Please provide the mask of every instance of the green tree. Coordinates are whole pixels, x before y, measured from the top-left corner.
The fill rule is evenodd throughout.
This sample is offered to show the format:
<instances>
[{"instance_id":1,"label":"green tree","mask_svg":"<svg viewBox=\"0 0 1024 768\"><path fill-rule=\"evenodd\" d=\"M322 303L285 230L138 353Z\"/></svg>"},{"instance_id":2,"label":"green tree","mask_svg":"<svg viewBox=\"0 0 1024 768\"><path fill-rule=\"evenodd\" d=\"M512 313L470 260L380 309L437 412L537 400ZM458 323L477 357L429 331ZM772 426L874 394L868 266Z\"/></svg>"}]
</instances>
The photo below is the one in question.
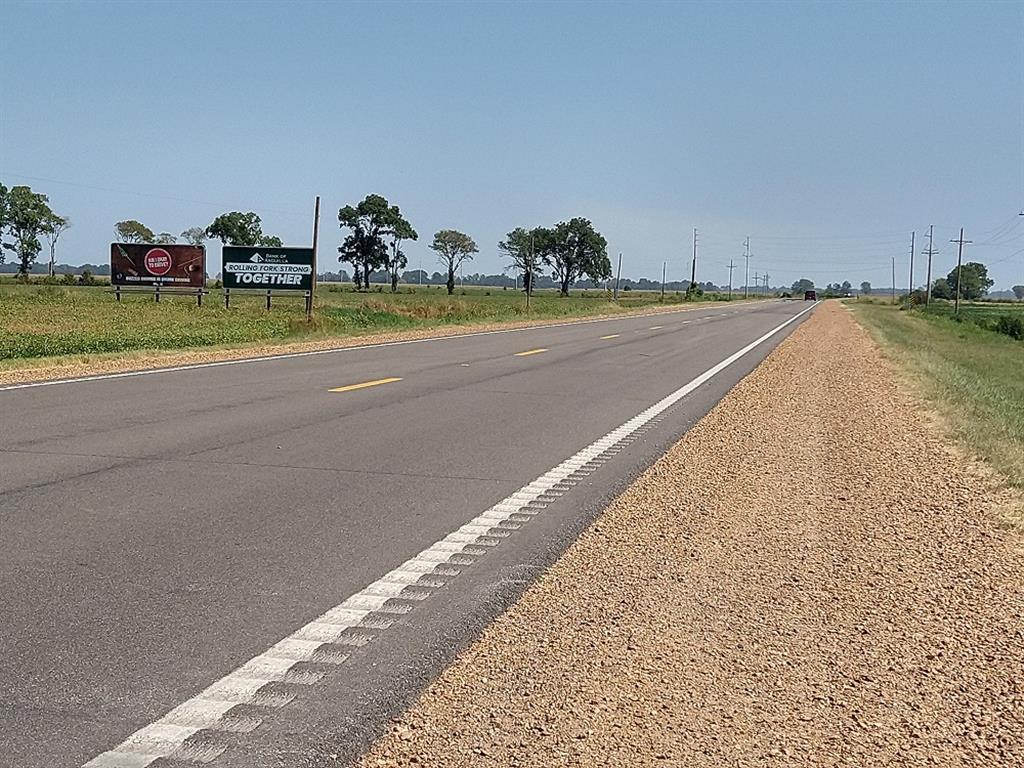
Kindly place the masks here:
<instances>
[{"instance_id":1,"label":"green tree","mask_svg":"<svg viewBox=\"0 0 1024 768\"><path fill-rule=\"evenodd\" d=\"M987 268L983 264L976 262L969 262L963 264L960 270L959 281L959 292L961 300L977 300L982 298L994 284L993 280L988 278ZM950 271L946 279L953 292L954 296L957 291L958 272L956 268Z\"/></svg>"},{"instance_id":2,"label":"green tree","mask_svg":"<svg viewBox=\"0 0 1024 768\"><path fill-rule=\"evenodd\" d=\"M1024 300L1024 285L1016 285L1012 287L1012 291L1014 295L1018 301Z\"/></svg>"},{"instance_id":3,"label":"green tree","mask_svg":"<svg viewBox=\"0 0 1024 768\"><path fill-rule=\"evenodd\" d=\"M865 281L860 284L860 290L863 295L870 295L872 291L872 287L870 282Z\"/></svg>"},{"instance_id":4,"label":"green tree","mask_svg":"<svg viewBox=\"0 0 1024 768\"><path fill-rule=\"evenodd\" d=\"M180 233L180 237L190 244L196 246L200 246L204 244L206 237L206 230L201 227L191 227Z\"/></svg>"},{"instance_id":5,"label":"green tree","mask_svg":"<svg viewBox=\"0 0 1024 768\"><path fill-rule=\"evenodd\" d=\"M129 243L150 243L154 242L155 236L152 230L147 227L137 220L126 220L115 223L115 231L120 242Z\"/></svg>"},{"instance_id":6,"label":"green tree","mask_svg":"<svg viewBox=\"0 0 1024 768\"><path fill-rule=\"evenodd\" d=\"M454 230L441 230L436 233L430 248L439 254L439 261L447 268L447 295L452 295L454 291L455 279L455 272L464 260L471 260L473 254L478 252L478 248L472 238L461 232Z\"/></svg>"},{"instance_id":7,"label":"green tree","mask_svg":"<svg viewBox=\"0 0 1024 768\"><path fill-rule=\"evenodd\" d=\"M815 284L810 280L806 278L801 278L793 283L791 287L791 292L793 296L803 295L807 291L815 290Z\"/></svg>"},{"instance_id":8,"label":"green tree","mask_svg":"<svg viewBox=\"0 0 1024 768\"><path fill-rule=\"evenodd\" d=\"M175 244L177 240L176 236L166 232L161 232L154 239L154 243L163 245L170 244Z\"/></svg>"},{"instance_id":9,"label":"green tree","mask_svg":"<svg viewBox=\"0 0 1024 768\"><path fill-rule=\"evenodd\" d=\"M408 221L403 217L398 206L391 206L392 232L391 254L388 265L392 293L396 292L401 271L405 269L408 263L406 256L400 247L403 240L418 240L418 234Z\"/></svg>"},{"instance_id":10,"label":"green tree","mask_svg":"<svg viewBox=\"0 0 1024 768\"><path fill-rule=\"evenodd\" d=\"M48 199L45 195L33 192L28 186L13 186L7 195L7 227L14 240L9 249L14 251L19 261L18 275L26 280L42 246L38 236L44 232L48 221L55 215L48 205Z\"/></svg>"},{"instance_id":11,"label":"green tree","mask_svg":"<svg viewBox=\"0 0 1024 768\"><path fill-rule=\"evenodd\" d=\"M244 213L236 211L219 215L206 229L205 236L214 239L219 239L224 244L236 246L249 246L282 247L282 242L280 238L264 234L260 217L252 211Z\"/></svg>"},{"instance_id":12,"label":"green tree","mask_svg":"<svg viewBox=\"0 0 1024 768\"><path fill-rule=\"evenodd\" d=\"M513 269L522 272L524 281L523 290L532 294L535 278L541 266L538 244L542 246L550 239L550 231L539 227L529 231L520 227L508 233L505 240L498 243L498 249L511 259Z\"/></svg>"},{"instance_id":13,"label":"green tree","mask_svg":"<svg viewBox=\"0 0 1024 768\"><path fill-rule=\"evenodd\" d=\"M44 224L43 233L47 239L49 247L49 276L54 278L55 272L55 252L58 241L62 233L68 229L71 225L70 219L53 213Z\"/></svg>"},{"instance_id":14,"label":"green tree","mask_svg":"<svg viewBox=\"0 0 1024 768\"><path fill-rule=\"evenodd\" d=\"M9 225L9 189L0 182L0 264L4 264L6 259L5 250L13 250L13 244L4 242L3 237Z\"/></svg>"},{"instance_id":15,"label":"green tree","mask_svg":"<svg viewBox=\"0 0 1024 768\"><path fill-rule=\"evenodd\" d=\"M339 261L352 264L357 291L364 284L369 289L371 273L387 266L389 262L386 238L394 236L400 215L396 217L397 207L391 208L386 198L375 194L370 194L355 206L347 205L338 210L339 228L351 230L339 248Z\"/></svg>"},{"instance_id":16,"label":"green tree","mask_svg":"<svg viewBox=\"0 0 1024 768\"><path fill-rule=\"evenodd\" d=\"M570 285L585 275L596 282L606 279L612 275L611 263L607 253L607 243L604 237L594 229L590 221L581 217L576 217L567 222L561 222L548 232L543 233L543 249L540 254L543 261L553 269L552 278L558 282L561 296L568 296Z\"/></svg>"},{"instance_id":17,"label":"green tree","mask_svg":"<svg viewBox=\"0 0 1024 768\"><path fill-rule=\"evenodd\" d=\"M953 290L949 281L945 278L938 278L933 282L931 294L933 298L950 300L954 298Z\"/></svg>"}]
</instances>

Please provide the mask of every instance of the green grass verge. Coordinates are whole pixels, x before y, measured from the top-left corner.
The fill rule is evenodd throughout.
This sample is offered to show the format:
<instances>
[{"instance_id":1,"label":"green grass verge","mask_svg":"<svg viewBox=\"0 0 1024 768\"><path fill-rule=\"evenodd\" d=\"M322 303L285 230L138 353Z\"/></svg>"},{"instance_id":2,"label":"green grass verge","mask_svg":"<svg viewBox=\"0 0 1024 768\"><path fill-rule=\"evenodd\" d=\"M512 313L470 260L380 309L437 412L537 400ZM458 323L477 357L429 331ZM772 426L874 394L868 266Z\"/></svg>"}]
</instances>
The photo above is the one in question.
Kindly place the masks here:
<instances>
[{"instance_id":1,"label":"green grass verge","mask_svg":"<svg viewBox=\"0 0 1024 768\"><path fill-rule=\"evenodd\" d=\"M923 395L960 443L999 470L1018 488L1024 488L1024 343L971 321L955 321L949 312L939 309L904 311L891 306L860 301L851 303L861 321L920 387ZM1012 305L999 305L998 310L983 308L974 311L1022 311Z\"/></svg>"},{"instance_id":2,"label":"green grass verge","mask_svg":"<svg viewBox=\"0 0 1024 768\"><path fill-rule=\"evenodd\" d=\"M359 335L395 330L541 319L555 319L624 312L660 304L658 293L626 292L616 304L602 291L579 292L565 299L547 291L535 294L528 312L521 292L496 288L466 288L449 297L443 288L401 286L400 293L378 292L357 293L347 286L325 285L318 287L315 318L307 323L302 298L275 298L272 311L266 312L261 295L232 295L230 310L224 308L221 291L213 291L199 308L192 297L164 295L158 305L151 296L129 295L118 304L107 287L76 287L0 284L0 366L9 367L25 360L59 356L226 346ZM683 303L683 294L667 293L665 304Z\"/></svg>"}]
</instances>

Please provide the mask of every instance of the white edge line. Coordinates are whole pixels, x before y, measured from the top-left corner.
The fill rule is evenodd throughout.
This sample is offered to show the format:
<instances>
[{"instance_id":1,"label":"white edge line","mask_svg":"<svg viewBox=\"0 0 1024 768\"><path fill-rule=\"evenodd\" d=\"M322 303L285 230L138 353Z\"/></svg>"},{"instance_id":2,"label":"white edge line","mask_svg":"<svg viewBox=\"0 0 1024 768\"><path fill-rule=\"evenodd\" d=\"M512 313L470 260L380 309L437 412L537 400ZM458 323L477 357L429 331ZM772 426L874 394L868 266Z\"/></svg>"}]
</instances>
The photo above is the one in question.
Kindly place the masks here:
<instances>
[{"instance_id":1,"label":"white edge line","mask_svg":"<svg viewBox=\"0 0 1024 768\"><path fill-rule=\"evenodd\" d=\"M243 364L257 363L369 349L499 334L556 328L643 317L677 314L690 311L711 310L716 307L686 307L647 314L623 315L540 325L472 332L415 339L409 339L304 351L165 367L91 375L79 377L29 382L0 386L0 392L57 385L80 383L166 373L170 373ZM763 301L748 301L735 306L767 306Z\"/></svg>"},{"instance_id":2,"label":"white edge line","mask_svg":"<svg viewBox=\"0 0 1024 768\"><path fill-rule=\"evenodd\" d=\"M436 565L450 564L455 556L477 555L479 530L496 528L576 470L618 445L680 400L778 332L812 310L812 305L761 336L525 486L288 636L158 719L135 732L118 746L93 758L82 768L142 768L159 759L173 755L183 748L189 738L204 729L230 730L230 723L224 723L224 716L232 706L255 703L260 688L267 683L284 681L300 685L312 685L320 675L303 676L301 672L292 673L292 666L313 659L320 645L337 641L345 631L357 627L368 614L383 607L386 601L401 594L403 588ZM283 706L288 700L283 700L270 706Z\"/></svg>"}]
</instances>

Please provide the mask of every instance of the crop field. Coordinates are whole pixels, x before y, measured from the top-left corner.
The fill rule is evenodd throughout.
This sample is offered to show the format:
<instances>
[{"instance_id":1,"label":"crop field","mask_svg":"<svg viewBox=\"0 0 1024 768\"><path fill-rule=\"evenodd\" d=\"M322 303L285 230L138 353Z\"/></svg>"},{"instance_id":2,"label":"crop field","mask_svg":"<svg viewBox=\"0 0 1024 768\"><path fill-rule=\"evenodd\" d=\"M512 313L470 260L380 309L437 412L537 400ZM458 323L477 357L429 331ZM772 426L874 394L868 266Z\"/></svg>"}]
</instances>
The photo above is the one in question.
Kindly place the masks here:
<instances>
[{"instance_id":1,"label":"crop field","mask_svg":"<svg viewBox=\"0 0 1024 768\"><path fill-rule=\"evenodd\" d=\"M263 295L232 294L230 308L225 310L222 294L216 289L206 296L202 307L197 307L194 297L163 295L159 304L148 294L125 295L119 304L107 286L0 285L0 365L30 358L219 346L355 335L392 330L537 319L551 319L624 312L661 303L658 293L624 292L616 303L603 291L577 291L566 299L551 291L536 292L527 311L523 294L512 289L467 287L448 297L444 288L401 286L399 292L356 292L349 286L337 284L318 285L314 318L307 322L303 299L274 296L272 311L266 311ZM682 303L683 294L667 293L665 303Z\"/></svg>"},{"instance_id":2,"label":"crop field","mask_svg":"<svg viewBox=\"0 0 1024 768\"><path fill-rule=\"evenodd\" d=\"M858 317L879 340L894 360L910 374L926 399L960 443L998 468L1016 485L1024 488L1024 343L991 328L998 317L1024 318L1024 307L1015 304L961 305L962 321L953 321L951 308L934 305L927 310L904 311L893 306L860 301L851 303Z\"/></svg>"}]
</instances>

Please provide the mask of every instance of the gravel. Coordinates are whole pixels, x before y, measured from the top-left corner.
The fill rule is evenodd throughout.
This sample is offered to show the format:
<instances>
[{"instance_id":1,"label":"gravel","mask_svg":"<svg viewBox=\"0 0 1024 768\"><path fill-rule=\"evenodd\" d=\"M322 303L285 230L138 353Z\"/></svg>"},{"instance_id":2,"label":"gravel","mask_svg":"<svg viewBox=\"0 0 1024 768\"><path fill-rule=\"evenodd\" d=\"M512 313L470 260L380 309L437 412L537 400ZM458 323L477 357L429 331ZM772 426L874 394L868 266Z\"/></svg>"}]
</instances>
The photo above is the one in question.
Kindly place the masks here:
<instances>
[{"instance_id":1,"label":"gravel","mask_svg":"<svg viewBox=\"0 0 1024 768\"><path fill-rule=\"evenodd\" d=\"M943 445L896 383L894 373L849 313L832 301L824 305L607 510L543 577L436 680L361 761L363 766L555 766L1024 765L1024 552L1021 537L1000 522L999 507L1008 497L990 473L978 471Z\"/></svg>"}]
</instances>

